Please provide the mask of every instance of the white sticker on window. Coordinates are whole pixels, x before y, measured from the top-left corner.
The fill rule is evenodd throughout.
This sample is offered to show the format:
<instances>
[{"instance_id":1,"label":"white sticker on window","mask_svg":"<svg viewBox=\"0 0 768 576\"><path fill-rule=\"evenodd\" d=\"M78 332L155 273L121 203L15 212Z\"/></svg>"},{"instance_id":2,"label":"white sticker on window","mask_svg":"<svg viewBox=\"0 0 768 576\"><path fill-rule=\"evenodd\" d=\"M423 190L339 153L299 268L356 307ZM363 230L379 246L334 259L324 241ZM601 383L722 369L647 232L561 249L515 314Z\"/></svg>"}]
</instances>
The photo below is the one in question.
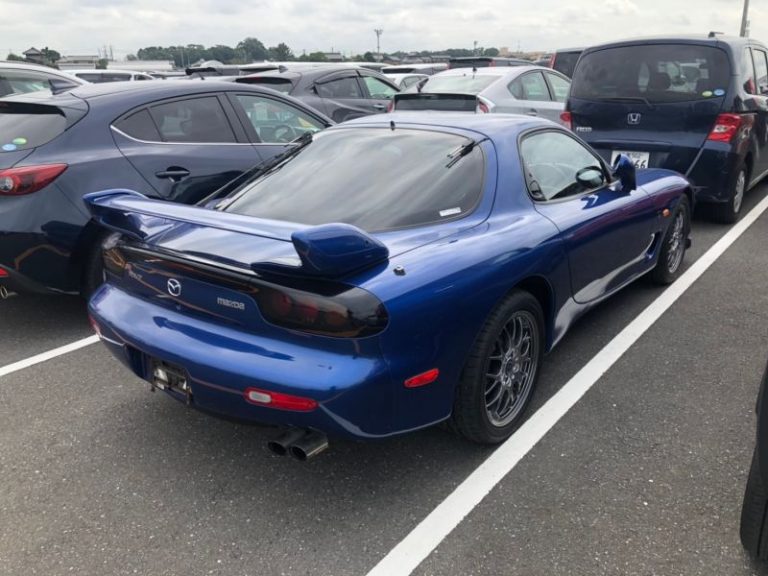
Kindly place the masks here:
<instances>
[{"instance_id":1,"label":"white sticker on window","mask_svg":"<svg viewBox=\"0 0 768 576\"><path fill-rule=\"evenodd\" d=\"M460 214L462 210L458 207L447 209L439 212L440 217L445 217Z\"/></svg>"}]
</instances>

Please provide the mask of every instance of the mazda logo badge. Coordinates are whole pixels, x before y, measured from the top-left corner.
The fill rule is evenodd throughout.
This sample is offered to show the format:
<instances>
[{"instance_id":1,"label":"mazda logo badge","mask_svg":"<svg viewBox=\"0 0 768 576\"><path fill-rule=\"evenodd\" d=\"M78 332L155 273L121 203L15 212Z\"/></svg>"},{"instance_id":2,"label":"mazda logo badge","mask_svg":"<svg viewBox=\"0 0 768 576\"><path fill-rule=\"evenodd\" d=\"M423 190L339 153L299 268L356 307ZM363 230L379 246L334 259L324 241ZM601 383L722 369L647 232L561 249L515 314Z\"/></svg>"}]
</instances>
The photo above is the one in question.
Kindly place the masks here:
<instances>
[{"instance_id":1,"label":"mazda logo badge","mask_svg":"<svg viewBox=\"0 0 768 576\"><path fill-rule=\"evenodd\" d=\"M167 290L170 295L176 297L180 296L182 291L182 284L176 279L172 278L167 281Z\"/></svg>"},{"instance_id":2,"label":"mazda logo badge","mask_svg":"<svg viewBox=\"0 0 768 576\"><path fill-rule=\"evenodd\" d=\"M639 113L629 113L627 117L627 123L630 125L638 125L640 122L641 118L641 114Z\"/></svg>"}]
</instances>

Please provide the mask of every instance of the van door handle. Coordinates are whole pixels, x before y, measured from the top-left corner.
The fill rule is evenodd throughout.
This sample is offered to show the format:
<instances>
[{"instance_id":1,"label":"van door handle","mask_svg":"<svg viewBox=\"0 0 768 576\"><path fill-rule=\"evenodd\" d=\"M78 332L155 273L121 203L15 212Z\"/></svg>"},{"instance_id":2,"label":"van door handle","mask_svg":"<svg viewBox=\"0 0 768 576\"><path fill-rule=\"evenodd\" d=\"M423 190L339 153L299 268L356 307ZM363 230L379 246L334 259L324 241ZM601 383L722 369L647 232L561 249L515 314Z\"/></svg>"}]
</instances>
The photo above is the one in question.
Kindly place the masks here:
<instances>
[{"instance_id":1,"label":"van door handle","mask_svg":"<svg viewBox=\"0 0 768 576\"><path fill-rule=\"evenodd\" d=\"M164 171L155 172L155 176L159 178L166 178L178 181L185 177L190 175L190 171L184 168L175 166L171 166Z\"/></svg>"}]
</instances>

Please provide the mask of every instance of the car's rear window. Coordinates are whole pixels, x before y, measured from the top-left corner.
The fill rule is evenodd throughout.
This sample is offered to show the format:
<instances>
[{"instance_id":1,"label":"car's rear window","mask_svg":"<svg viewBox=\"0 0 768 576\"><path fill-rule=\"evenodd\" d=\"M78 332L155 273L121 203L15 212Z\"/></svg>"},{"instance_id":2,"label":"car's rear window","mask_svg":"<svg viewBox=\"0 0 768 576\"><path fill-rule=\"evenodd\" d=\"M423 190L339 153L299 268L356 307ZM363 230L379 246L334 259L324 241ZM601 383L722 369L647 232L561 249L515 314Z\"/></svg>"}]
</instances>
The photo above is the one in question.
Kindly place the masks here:
<instances>
[{"instance_id":1,"label":"car's rear window","mask_svg":"<svg viewBox=\"0 0 768 576\"><path fill-rule=\"evenodd\" d=\"M474 209L481 196L485 163L481 149L468 138L443 132L386 127L344 129L318 134L314 141L290 160L246 186L224 210L256 217L314 225L339 222L357 226L367 231L380 231L442 222L463 217Z\"/></svg>"},{"instance_id":2,"label":"car's rear window","mask_svg":"<svg viewBox=\"0 0 768 576\"><path fill-rule=\"evenodd\" d=\"M58 109L48 106L36 106L12 105L0 101L0 153L31 149L44 144L61 134L66 129L67 123L65 116Z\"/></svg>"},{"instance_id":3,"label":"car's rear window","mask_svg":"<svg viewBox=\"0 0 768 576\"><path fill-rule=\"evenodd\" d=\"M572 51L570 52L556 52L553 69L569 77L573 75L574 70L582 51Z\"/></svg>"},{"instance_id":4,"label":"car's rear window","mask_svg":"<svg viewBox=\"0 0 768 576\"><path fill-rule=\"evenodd\" d=\"M501 76L488 74L474 74L469 70L466 74L460 75L441 75L431 76L421 88L421 92L434 93L449 93L478 94L493 83L501 78Z\"/></svg>"},{"instance_id":5,"label":"car's rear window","mask_svg":"<svg viewBox=\"0 0 768 576\"><path fill-rule=\"evenodd\" d=\"M628 46L605 49L583 55L575 70L571 90L571 97L581 99L642 98L651 103L664 103L699 100L724 96L728 88L731 67L726 53L720 49L708 46L683 44L667 44L647 45Z\"/></svg>"},{"instance_id":6,"label":"car's rear window","mask_svg":"<svg viewBox=\"0 0 768 576\"><path fill-rule=\"evenodd\" d=\"M287 94L291 92L293 85L291 81L284 78L263 77L261 78L241 78L237 80L238 83L251 84L256 84Z\"/></svg>"}]
</instances>

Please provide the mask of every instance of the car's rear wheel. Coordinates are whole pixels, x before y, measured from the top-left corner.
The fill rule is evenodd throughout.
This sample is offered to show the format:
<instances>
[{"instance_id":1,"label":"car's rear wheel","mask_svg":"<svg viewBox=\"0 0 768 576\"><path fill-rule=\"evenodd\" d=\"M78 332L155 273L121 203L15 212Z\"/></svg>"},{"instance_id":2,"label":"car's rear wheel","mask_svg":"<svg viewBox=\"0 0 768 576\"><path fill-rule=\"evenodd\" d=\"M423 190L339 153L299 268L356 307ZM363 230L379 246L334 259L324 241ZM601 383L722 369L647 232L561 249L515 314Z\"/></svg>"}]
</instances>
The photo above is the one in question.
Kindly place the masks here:
<instances>
[{"instance_id":1,"label":"car's rear wheel","mask_svg":"<svg viewBox=\"0 0 768 576\"><path fill-rule=\"evenodd\" d=\"M741 511L740 534L742 544L752 557L763 561L768 560L768 498L762 480L759 467L757 449L756 447L753 455Z\"/></svg>"},{"instance_id":2,"label":"car's rear wheel","mask_svg":"<svg viewBox=\"0 0 768 576\"><path fill-rule=\"evenodd\" d=\"M749 178L749 171L747 165L742 163L736 171L729 185L729 197L727 202L713 206L714 216L717 221L728 224L736 222L739 216L748 184Z\"/></svg>"},{"instance_id":3,"label":"car's rear wheel","mask_svg":"<svg viewBox=\"0 0 768 576\"><path fill-rule=\"evenodd\" d=\"M671 284L681 273L683 268L682 264L687 247L690 228L690 208L687 198L683 196L675 210L662 242L657 263L650 275L654 282L661 284Z\"/></svg>"},{"instance_id":4,"label":"car's rear wheel","mask_svg":"<svg viewBox=\"0 0 768 576\"><path fill-rule=\"evenodd\" d=\"M528 292L518 290L509 294L490 315L477 338L465 365L457 391L452 418L453 427L463 436L475 442L486 444L497 444L509 437L518 425L533 393L538 376L544 345L544 326L543 313L538 301Z\"/></svg>"},{"instance_id":5,"label":"car's rear wheel","mask_svg":"<svg viewBox=\"0 0 768 576\"><path fill-rule=\"evenodd\" d=\"M103 246L106 240L116 234L109 232L101 232L94 237L83 262L83 267L80 293L83 298L89 299L93 294L105 281L105 274L102 253Z\"/></svg>"}]
</instances>

